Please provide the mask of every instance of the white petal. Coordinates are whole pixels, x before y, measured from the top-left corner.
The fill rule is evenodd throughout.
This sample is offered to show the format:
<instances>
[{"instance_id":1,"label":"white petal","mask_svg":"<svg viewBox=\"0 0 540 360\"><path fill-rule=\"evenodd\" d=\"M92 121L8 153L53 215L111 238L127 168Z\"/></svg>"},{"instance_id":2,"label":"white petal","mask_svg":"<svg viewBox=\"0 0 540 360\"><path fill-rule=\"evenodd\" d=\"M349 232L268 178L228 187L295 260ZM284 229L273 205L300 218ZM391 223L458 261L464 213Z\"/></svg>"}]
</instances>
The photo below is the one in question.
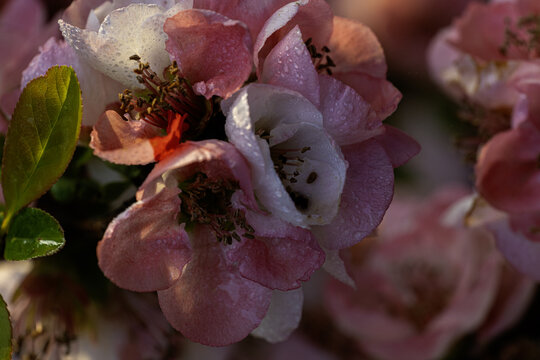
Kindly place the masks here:
<instances>
[{"instance_id":1,"label":"white petal","mask_svg":"<svg viewBox=\"0 0 540 360\"><path fill-rule=\"evenodd\" d=\"M222 102L222 109L227 114L226 131L229 141L235 145L251 165L255 192L260 203L270 212L293 225L304 227L329 223L337 213L339 202L345 179L347 166L338 147L324 129L322 123L322 115L311 102L296 92L268 85L252 84L239 91L234 97ZM282 168L291 174L298 169L295 183L285 181L286 185L295 193L300 194L308 200L308 206L304 209L298 210L275 170L271 155L283 152L286 156L301 158L294 166L287 165ZM270 135L269 143L255 134L257 130L266 130ZM307 180L312 172L317 174L316 179L308 184ZM310 150L301 151L305 148Z\"/></svg>"},{"instance_id":2,"label":"white petal","mask_svg":"<svg viewBox=\"0 0 540 360\"><path fill-rule=\"evenodd\" d=\"M323 269L338 280L356 289L356 286L353 280L346 270L345 264L339 255L339 250L328 250L323 248L326 255L325 262L323 265Z\"/></svg>"},{"instance_id":3,"label":"white petal","mask_svg":"<svg viewBox=\"0 0 540 360\"><path fill-rule=\"evenodd\" d=\"M134 4L112 11L104 20L97 33L93 31L80 29L61 20L59 22L62 33L67 42L75 49L78 55L85 60L93 67L130 88L140 88L142 84L139 84L133 71L137 64L128 58L132 55L138 54L143 62L148 62L153 70L159 74L170 64L169 56L165 48L166 35L163 30L163 25L166 18L183 9L186 5L182 3L174 6L168 10L154 4Z\"/></svg>"},{"instance_id":4,"label":"white petal","mask_svg":"<svg viewBox=\"0 0 540 360\"><path fill-rule=\"evenodd\" d=\"M276 290L273 291L270 306L266 315L260 324L251 334L264 339L271 343L275 343L283 341L287 339L293 331L297 328L301 318L303 302L303 292L301 288L284 292Z\"/></svg>"}]
</instances>

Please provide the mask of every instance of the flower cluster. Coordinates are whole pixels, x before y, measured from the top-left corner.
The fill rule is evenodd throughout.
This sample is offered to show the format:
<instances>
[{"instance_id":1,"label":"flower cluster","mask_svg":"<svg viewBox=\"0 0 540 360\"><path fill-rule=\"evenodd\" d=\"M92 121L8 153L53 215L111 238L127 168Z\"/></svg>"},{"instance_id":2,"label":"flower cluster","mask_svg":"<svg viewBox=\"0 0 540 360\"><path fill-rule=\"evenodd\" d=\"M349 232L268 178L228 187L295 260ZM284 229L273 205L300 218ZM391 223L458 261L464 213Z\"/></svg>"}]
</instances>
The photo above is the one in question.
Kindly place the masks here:
<instances>
[{"instance_id":1,"label":"flower cluster","mask_svg":"<svg viewBox=\"0 0 540 360\"><path fill-rule=\"evenodd\" d=\"M396 201L392 204L379 229L377 237L342 252L356 289L335 280L330 281L325 292L326 305L341 330L354 339L357 345L374 359L426 360L443 358L453 344L467 334L474 331L478 342L485 343L517 321L531 300L534 289L533 281L521 275L505 263L493 244L493 238L488 231L478 226L465 227L462 220L471 197L463 197L464 192L455 188L447 188L435 194L429 201L421 202L417 199Z\"/></svg>"},{"instance_id":2,"label":"flower cluster","mask_svg":"<svg viewBox=\"0 0 540 360\"><path fill-rule=\"evenodd\" d=\"M517 268L539 280L540 270L536 260L540 251L538 244L539 208L538 202L540 171L538 160L540 152L540 108L538 104L540 97L540 8L537 2L525 0L493 1L487 4L473 3L451 27L441 32L433 44L430 52L431 70L436 80L452 95L468 107L468 117L480 129L479 148L476 166L476 186L480 194L494 207L504 213L491 219L489 226L496 234L499 248Z\"/></svg>"},{"instance_id":3,"label":"flower cluster","mask_svg":"<svg viewBox=\"0 0 540 360\"><path fill-rule=\"evenodd\" d=\"M72 65L80 81L84 106L83 124L91 133L90 145L98 157L117 164L133 165L156 164L136 194L136 202L110 223L97 250L100 268L111 281L125 289L142 292L157 291L161 309L172 326L193 341L216 346L237 342L251 333L272 341L282 341L298 324L302 306L301 284L324 264L326 255L358 243L380 223L393 195L393 168L401 165L418 152L418 144L397 129L381 124L395 109L402 95L387 81L384 54L372 31L359 23L334 16L324 0L221 1L216 0L92 1L75 0L59 22L64 40L49 39L23 74L23 84L45 72L52 64ZM335 255L325 266L332 272L342 266Z\"/></svg>"}]
</instances>

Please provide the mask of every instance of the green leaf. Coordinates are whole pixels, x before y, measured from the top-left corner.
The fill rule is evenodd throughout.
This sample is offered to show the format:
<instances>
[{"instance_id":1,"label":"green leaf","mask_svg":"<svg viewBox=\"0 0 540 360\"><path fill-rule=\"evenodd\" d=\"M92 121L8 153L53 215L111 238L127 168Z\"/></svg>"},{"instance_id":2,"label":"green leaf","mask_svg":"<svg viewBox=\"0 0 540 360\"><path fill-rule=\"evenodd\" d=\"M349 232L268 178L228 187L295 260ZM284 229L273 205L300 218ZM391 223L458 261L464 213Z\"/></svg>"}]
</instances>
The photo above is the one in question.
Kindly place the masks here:
<instances>
[{"instance_id":1,"label":"green leaf","mask_svg":"<svg viewBox=\"0 0 540 360\"><path fill-rule=\"evenodd\" d=\"M82 113L81 91L76 76L72 68L63 66L50 68L45 76L33 80L24 88L9 125L4 151L2 165L2 183L6 204L6 217L2 229L5 233L9 221L18 210L47 191L65 170L73 154L79 135Z\"/></svg>"},{"instance_id":2,"label":"green leaf","mask_svg":"<svg viewBox=\"0 0 540 360\"><path fill-rule=\"evenodd\" d=\"M0 360L10 360L12 352L12 329L10 321L9 313L5 302L0 295Z\"/></svg>"},{"instance_id":3,"label":"green leaf","mask_svg":"<svg viewBox=\"0 0 540 360\"><path fill-rule=\"evenodd\" d=\"M4 252L4 256L6 260L23 260L50 255L58 251L65 243L63 231L58 222L49 214L37 208L26 208L16 215L12 222L6 237L6 246Z\"/></svg>"}]
</instances>

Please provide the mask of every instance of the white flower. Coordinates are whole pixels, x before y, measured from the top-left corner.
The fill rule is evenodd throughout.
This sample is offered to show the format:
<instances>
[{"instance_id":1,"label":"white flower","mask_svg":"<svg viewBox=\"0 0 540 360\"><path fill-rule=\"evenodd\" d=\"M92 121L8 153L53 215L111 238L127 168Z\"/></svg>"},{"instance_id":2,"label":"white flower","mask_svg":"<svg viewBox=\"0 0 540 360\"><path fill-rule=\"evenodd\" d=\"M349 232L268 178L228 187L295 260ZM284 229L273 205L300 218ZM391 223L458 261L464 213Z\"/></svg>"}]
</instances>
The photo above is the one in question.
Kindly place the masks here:
<instances>
[{"instance_id":1,"label":"white flower","mask_svg":"<svg viewBox=\"0 0 540 360\"><path fill-rule=\"evenodd\" d=\"M130 88L139 88L143 86L137 81L136 74L132 71L136 66L135 62L129 59L132 55L139 55L142 62L148 62L153 70L159 73L171 63L169 56L165 48L166 35L163 30L163 26L166 19L180 11L192 8L193 0L171 0L139 1L116 0L112 2L107 2L90 12L85 29L81 29L62 20L59 21L61 31L66 41L74 48L78 55L96 69Z\"/></svg>"},{"instance_id":2,"label":"white flower","mask_svg":"<svg viewBox=\"0 0 540 360\"><path fill-rule=\"evenodd\" d=\"M231 98L222 102L222 107L227 117L225 128L229 141L235 145L251 165L255 192L258 200L264 208L273 214L294 225L304 227L330 223L337 213L346 175L347 165L339 148L324 129L322 115L313 104L298 93L282 88L260 84L252 84L245 87Z\"/></svg>"}]
</instances>

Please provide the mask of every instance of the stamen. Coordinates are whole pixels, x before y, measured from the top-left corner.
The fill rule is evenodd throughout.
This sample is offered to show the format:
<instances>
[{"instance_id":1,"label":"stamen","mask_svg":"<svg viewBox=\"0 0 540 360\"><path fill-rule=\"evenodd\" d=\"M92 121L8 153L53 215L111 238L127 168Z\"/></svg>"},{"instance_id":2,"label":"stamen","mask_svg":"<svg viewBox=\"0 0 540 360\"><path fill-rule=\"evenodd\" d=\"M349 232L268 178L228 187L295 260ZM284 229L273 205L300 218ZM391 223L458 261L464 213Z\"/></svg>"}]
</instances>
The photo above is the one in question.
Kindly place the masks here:
<instances>
[{"instance_id":1,"label":"stamen","mask_svg":"<svg viewBox=\"0 0 540 360\"><path fill-rule=\"evenodd\" d=\"M332 59L329 55L331 51L326 45L321 48L322 53L317 50L316 46L312 43L312 38L308 38L305 43L306 46L312 58L315 67L318 73L326 72L328 75L332 75L332 68L336 67L336 65Z\"/></svg>"},{"instance_id":2,"label":"stamen","mask_svg":"<svg viewBox=\"0 0 540 360\"><path fill-rule=\"evenodd\" d=\"M179 222L184 222L188 224L202 224L209 225L216 236L217 241L230 245L234 240L240 242L242 237L250 239L253 239L255 230L247 223L244 212L238 209L234 210L231 203L231 197L235 191L240 188L238 182L225 179L211 179L202 173L196 173L194 177L179 184L179 188L182 190L179 196L182 201ZM238 232L242 232L241 236Z\"/></svg>"}]
</instances>

